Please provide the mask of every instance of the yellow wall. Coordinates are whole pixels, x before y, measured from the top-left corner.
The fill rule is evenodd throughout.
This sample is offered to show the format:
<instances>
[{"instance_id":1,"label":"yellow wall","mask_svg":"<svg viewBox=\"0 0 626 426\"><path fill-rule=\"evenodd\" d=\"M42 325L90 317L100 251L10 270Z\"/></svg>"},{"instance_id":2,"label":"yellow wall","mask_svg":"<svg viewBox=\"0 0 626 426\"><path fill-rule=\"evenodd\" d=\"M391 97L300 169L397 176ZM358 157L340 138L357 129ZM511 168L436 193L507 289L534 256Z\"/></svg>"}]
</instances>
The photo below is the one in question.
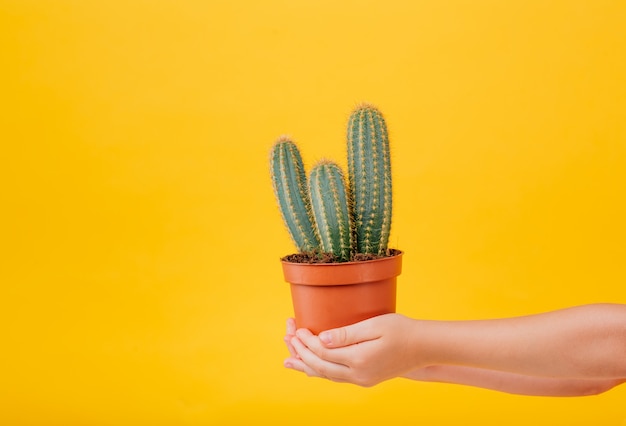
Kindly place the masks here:
<instances>
[{"instance_id":1,"label":"yellow wall","mask_svg":"<svg viewBox=\"0 0 626 426\"><path fill-rule=\"evenodd\" d=\"M392 139L395 207L392 245L407 251L400 281L398 311L417 318L466 319L516 315L599 301L626 303L624 244L626 237L626 5L621 1L284 1L79 1L0 0L0 173L2 205L0 212L0 425L197 425L284 424L313 425L365 424L626 425L626 386L599 397L576 399L527 398L456 386L394 380L368 390L311 379L282 368L284 320L292 310L277 258L293 250L273 200L267 165L267 150L277 136L287 132L299 142L307 164L325 156L343 161L346 118L358 101L373 101L386 115Z\"/></svg>"}]
</instances>

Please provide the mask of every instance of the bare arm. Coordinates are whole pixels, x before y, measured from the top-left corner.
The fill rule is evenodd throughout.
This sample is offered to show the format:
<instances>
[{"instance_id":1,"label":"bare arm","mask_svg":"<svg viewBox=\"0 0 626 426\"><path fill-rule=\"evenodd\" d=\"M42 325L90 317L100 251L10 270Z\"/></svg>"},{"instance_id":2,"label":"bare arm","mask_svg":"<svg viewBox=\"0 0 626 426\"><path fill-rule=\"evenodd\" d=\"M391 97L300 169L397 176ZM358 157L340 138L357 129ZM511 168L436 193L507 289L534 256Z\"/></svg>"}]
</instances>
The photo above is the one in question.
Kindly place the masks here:
<instances>
[{"instance_id":1,"label":"bare arm","mask_svg":"<svg viewBox=\"0 0 626 426\"><path fill-rule=\"evenodd\" d=\"M290 337L291 348L297 356L287 360L286 365L309 374L368 386L393 377L407 375L423 367L434 366L447 374L447 380L457 383L482 377L483 382L503 378L493 372L509 372L522 380L537 383L532 377L571 379L570 385L597 385L601 388L614 386L626 377L626 305L600 304L590 305L523 317L478 321L424 321L411 319L395 314L384 315L314 336L306 330L297 330L297 337ZM544 386L560 386L566 382L545 381ZM483 370L491 370L489 377L484 373L477 374ZM582 394L596 392L589 389ZM592 384L590 380L600 380Z\"/></svg>"},{"instance_id":2,"label":"bare arm","mask_svg":"<svg viewBox=\"0 0 626 426\"><path fill-rule=\"evenodd\" d=\"M596 395L607 391L624 382L624 379L577 379L528 376L505 372L450 365L442 365L438 366L428 366L408 373L403 376L416 381L435 382L464 385L483 388L496 391L514 394L536 396L553 396L564 397Z\"/></svg>"},{"instance_id":3,"label":"bare arm","mask_svg":"<svg viewBox=\"0 0 626 426\"><path fill-rule=\"evenodd\" d=\"M437 322L418 322L413 332L412 350L430 364L441 364L460 365L504 371L527 375L569 378L626 378L626 305L598 304L571 308L540 314L514 318L479 321Z\"/></svg>"}]
</instances>

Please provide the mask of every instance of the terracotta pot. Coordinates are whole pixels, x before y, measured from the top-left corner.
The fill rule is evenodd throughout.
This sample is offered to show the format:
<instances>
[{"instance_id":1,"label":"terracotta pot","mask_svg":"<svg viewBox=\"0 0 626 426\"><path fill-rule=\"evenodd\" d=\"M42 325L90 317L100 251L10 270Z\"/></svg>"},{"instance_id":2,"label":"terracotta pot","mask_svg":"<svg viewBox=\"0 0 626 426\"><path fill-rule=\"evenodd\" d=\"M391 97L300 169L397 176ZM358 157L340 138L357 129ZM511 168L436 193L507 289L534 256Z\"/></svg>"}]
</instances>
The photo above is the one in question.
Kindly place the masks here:
<instances>
[{"instance_id":1,"label":"terracotta pot","mask_svg":"<svg viewBox=\"0 0 626 426\"><path fill-rule=\"evenodd\" d=\"M398 250L395 256L375 260L340 263L311 264L282 262L284 277L291 286L291 292L297 328L307 328L316 334L322 331L355 323L378 315L395 312L396 302L396 278L401 272L402 252Z\"/></svg>"}]
</instances>

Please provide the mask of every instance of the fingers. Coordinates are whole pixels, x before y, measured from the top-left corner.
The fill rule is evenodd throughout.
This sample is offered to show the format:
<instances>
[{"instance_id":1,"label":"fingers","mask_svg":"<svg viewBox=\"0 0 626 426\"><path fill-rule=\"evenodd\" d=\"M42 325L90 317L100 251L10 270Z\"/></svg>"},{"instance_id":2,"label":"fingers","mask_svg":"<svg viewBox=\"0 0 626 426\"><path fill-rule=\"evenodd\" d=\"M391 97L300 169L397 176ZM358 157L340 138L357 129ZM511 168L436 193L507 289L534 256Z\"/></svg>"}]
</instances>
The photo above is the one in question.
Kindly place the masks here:
<instances>
[{"instance_id":1,"label":"fingers","mask_svg":"<svg viewBox=\"0 0 626 426\"><path fill-rule=\"evenodd\" d=\"M349 374L350 368L344 365L328 361L319 357L301 341L299 337L293 337L291 343L299 357L302 364L295 362L291 358L289 361L291 368L298 369L312 376L323 377L336 381L344 381ZM311 335L314 339L319 341L316 336ZM302 334L300 329L297 334Z\"/></svg>"},{"instance_id":2,"label":"fingers","mask_svg":"<svg viewBox=\"0 0 626 426\"><path fill-rule=\"evenodd\" d=\"M308 329L298 329L296 335L301 342L312 352L319 358L334 363L346 365L349 365L352 354L352 348L333 348L331 349L324 346L319 337L314 335Z\"/></svg>"},{"instance_id":3,"label":"fingers","mask_svg":"<svg viewBox=\"0 0 626 426\"><path fill-rule=\"evenodd\" d=\"M284 366L287 368L302 372L306 374L311 377L321 377L314 370L309 367L300 359L293 357L289 357L284 362Z\"/></svg>"},{"instance_id":4,"label":"fingers","mask_svg":"<svg viewBox=\"0 0 626 426\"><path fill-rule=\"evenodd\" d=\"M284 340L288 350L291 357L297 358L299 356L298 355L293 346L291 343L291 339L292 340L294 336L290 336L288 335L284 337Z\"/></svg>"},{"instance_id":5,"label":"fingers","mask_svg":"<svg viewBox=\"0 0 626 426\"><path fill-rule=\"evenodd\" d=\"M319 339L323 342L325 346L334 348L343 347L379 338L381 334L376 332L376 324L381 321L385 321L384 315L377 317L371 318L351 325L321 332L319 335Z\"/></svg>"},{"instance_id":6,"label":"fingers","mask_svg":"<svg viewBox=\"0 0 626 426\"><path fill-rule=\"evenodd\" d=\"M341 382L345 381L337 377L325 376L326 368L323 364L325 363L310 350L296 336L296 326L294 318L288 318L286 325L286 333L284 340L291 356L284 361L284 366L291 369L302 372L311 377L320 377L329 379L334 381ZM310 344L315 346L318 350L323 349L319 339L308 330L302 329L299 333L304 336ZM301 357L299 351L305 353L309 362L317 366L317 370L313 367L309 366ZM298 345L298 350L294 345L294 343ZM333 370L331 367L331 374Z\"/></svg>"},{"instance_id":7,"label":"fingers","mask_svg":"<svg viewBox=\"0 0 626 426\"><path fill-rule=\"evenodd\" d=\"M310 377L316 377L328 379L335 382L344 383L347 381L336 378L330 378L324 377L319 374L314 370L305 364L302 360L294 358L289 358L284 361L284 367L291 369L304 373Z\"/></svg>"},{"instance_id":8,"label":"fingers","mask_svg":"<svg viewBox=\"0 0 626 426\"><path fill-rule=\"evenodd\" d=\"M284 338L285 343L287 347L291 357L298 358L298 355L291 343L291 341L295 335L296 330L296 326L295 322L293 318L288 318L286 326L286 334Z\"/></svg>"},{"instance_id":9,"label":"fingers","mask_svg":"<svg viewBox=\"0 0 626 426\"><path fill-rule=\"evenodd\" d=\"M288 335L295 335L296 329L296 324L294 319L292 318L288 318L287 320L286 327L286 331Z\"/></svg>"}]
</instances>

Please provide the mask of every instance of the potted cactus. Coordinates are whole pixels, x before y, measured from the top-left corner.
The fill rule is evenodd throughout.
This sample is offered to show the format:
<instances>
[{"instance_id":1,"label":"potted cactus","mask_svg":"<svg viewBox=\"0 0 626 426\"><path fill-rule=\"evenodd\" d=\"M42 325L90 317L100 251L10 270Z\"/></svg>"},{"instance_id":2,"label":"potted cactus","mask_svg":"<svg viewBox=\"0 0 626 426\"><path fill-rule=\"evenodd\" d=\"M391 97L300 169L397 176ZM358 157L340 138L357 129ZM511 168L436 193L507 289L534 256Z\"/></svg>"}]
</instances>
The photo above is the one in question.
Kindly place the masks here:
<instances>
[{"instance_id":1,"label":"potted cactus","mask_svg":"<svg viewBox=\"0 0 626 426\"><path fill-rule=\"evenodd\" d=\"M285 280L290 283L294 310L297 326L308 328L316 334L323 330L343 326L381 314L395 312L396 290L396 278L401 272L402 251L387 248L392 212L392 187L389 143L385 120L378 109L368 104L362 104L353 111L349 119L347 135L348 169L347 185L342 169L334 161L322 160L313 167L307 179L302 157L296 144L287 137L281 137L272 147L270 161L272 183L281 214L298 252L281 258Z\"/></svg>"}]
</instances>

